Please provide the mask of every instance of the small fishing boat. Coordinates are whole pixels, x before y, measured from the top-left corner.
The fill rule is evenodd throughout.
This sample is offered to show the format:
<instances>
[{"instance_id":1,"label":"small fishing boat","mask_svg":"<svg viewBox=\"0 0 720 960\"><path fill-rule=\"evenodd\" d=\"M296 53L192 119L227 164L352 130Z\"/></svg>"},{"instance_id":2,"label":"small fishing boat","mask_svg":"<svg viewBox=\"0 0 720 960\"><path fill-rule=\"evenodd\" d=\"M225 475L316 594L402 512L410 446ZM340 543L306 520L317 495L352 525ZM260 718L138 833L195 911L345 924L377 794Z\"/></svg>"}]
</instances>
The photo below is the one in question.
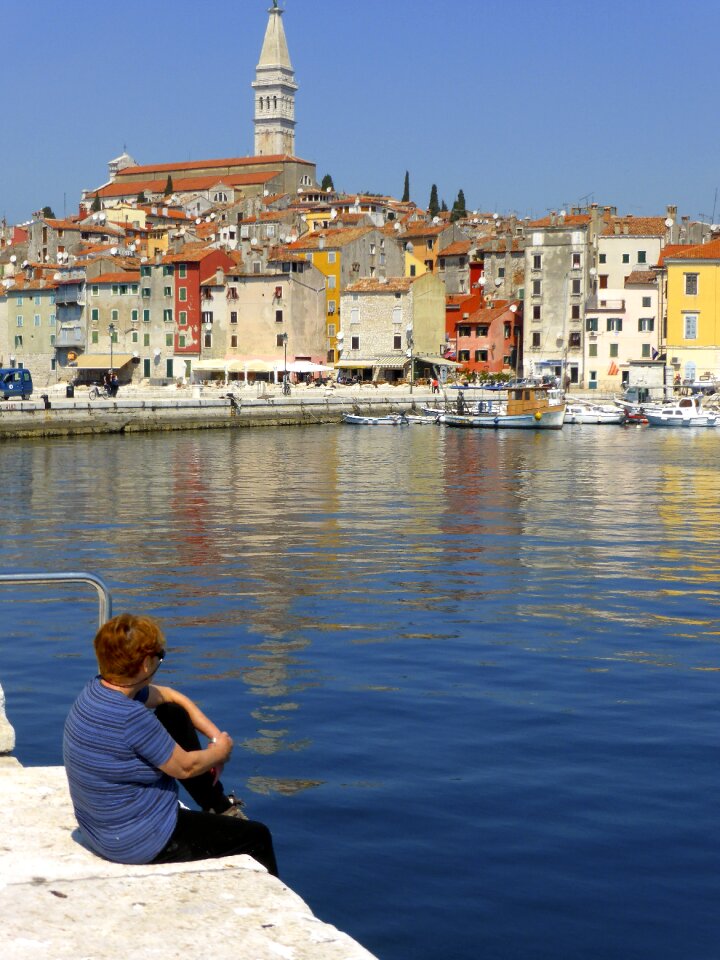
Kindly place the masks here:
<instances>
[{"instance_id":1,"label":"small fishing boat","mask_svg":"<svg viewBox=\"0 0 720 960\"><path fill-rule=\"evenodd\" d=\"M564 419L564 424L622 424L625 420L625 412L614 404L600 404L584 401L574 401L566 404Z\"/></svg>"},{"instance_id":2,"label":"small fishing boat","mask_svg":"<svg viewBox=\"0 0 720 960\"><path fill-rule=\"evenodd\" d=\"M686 396L661 405L646 405L643 410L644 415L651 426L670 427L715 427L718 423L719 416L714 413L708 413L702 410L700 396Z\"/></svg>"},{"instance_id":3,"label":"small fishing boat","mask_svg":"<svg viewBox=\"0 0 720 960\"><path fill-rule=\"evenodd\" d=\"M422 415L406 415L406 420L409 425L419 425L436 424L444 422L442 413L438 410L431 413L425 413Z\"/></svg>"},{"instance_id":4,"label":"small fishing boat","mask_svg":"<svg viewBox=\"0 0 720 960\"><path fill-rule=\"evenodd\" d=\"M408 425L408 418L402 414L395 414L376 417L345 413L342 415L344 423L354 425L377 426L401 426Z\"/></svg>"},{"instance_id":5,"label":"small fishing boat","mask_svg":"<svg viewBox=\"0 0 720 960\"><path fill-rule=\"evenodd\" d=\"M458 399L458 413L445 413L445 423L450 426L468 428L523 429L562 429L566 404L562 394L558 391L531 385L524 385L507 389L505 399L481 399L472 409ZM464 407L468 412L461 412Z\"/></svg>"}]
</instances>

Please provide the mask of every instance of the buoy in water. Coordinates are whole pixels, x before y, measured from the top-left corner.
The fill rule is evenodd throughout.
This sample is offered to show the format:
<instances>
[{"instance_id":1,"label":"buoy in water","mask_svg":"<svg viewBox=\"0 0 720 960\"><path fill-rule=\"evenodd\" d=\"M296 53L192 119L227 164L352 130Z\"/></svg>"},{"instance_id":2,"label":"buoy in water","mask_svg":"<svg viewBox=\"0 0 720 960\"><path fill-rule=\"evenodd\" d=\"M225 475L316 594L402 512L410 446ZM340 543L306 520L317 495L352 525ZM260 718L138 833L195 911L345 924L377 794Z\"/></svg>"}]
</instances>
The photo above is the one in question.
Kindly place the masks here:
<instances>
[{"instance_id":1,"label":"buoy in water","mask_svg":"<svg viewBox=\"0 0 720 960\"><path fill-rule=\"evenodd\" d=\"M540 411L536 411L534 415L535 420L539 422L542 419L542 415Z\"/></svg>"}]
</instances>

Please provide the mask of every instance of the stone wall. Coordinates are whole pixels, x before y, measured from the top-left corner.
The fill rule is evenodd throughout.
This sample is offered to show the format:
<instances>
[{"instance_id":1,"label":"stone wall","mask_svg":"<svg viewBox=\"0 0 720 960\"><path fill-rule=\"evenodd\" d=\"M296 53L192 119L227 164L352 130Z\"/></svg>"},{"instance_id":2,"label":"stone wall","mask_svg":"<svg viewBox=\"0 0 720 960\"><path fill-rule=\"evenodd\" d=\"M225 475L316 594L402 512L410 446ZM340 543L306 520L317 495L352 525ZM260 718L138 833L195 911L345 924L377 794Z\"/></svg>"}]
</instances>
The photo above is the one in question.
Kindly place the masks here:
<instances>
[{"instance_id":1,"label":"stone wall","mask_svg":"<svg viewBox=\"0 0 720 960\"><path fill-rule=\"evenodd\" d=\"M5 694L0 684L0 757L8 755L12 753L15 747L15 733L13 728L6 717L5 706Z\"/></svg>"}]
</instances>

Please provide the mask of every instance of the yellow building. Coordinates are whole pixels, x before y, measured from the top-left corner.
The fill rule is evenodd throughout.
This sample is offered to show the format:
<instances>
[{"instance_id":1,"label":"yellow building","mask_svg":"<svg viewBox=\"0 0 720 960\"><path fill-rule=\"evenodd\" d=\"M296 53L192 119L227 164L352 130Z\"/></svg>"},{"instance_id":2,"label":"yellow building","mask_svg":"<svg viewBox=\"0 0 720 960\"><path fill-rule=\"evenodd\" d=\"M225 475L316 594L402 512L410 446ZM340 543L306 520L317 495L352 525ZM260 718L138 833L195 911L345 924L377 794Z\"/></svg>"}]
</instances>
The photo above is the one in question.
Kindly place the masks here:
<instances>
[{"instance_id":1,"label":"yellow building","mask_svg":"<svg viewBox=\"0 0 720 960\"><path fill-rule=\"evenodd\" d=\"M666 340L667 360L681 380L694 380L709 375L720 380L720 239L696 246L666 248L662 260L667 279L667 333Z\"/></svg>"}]
</instances>

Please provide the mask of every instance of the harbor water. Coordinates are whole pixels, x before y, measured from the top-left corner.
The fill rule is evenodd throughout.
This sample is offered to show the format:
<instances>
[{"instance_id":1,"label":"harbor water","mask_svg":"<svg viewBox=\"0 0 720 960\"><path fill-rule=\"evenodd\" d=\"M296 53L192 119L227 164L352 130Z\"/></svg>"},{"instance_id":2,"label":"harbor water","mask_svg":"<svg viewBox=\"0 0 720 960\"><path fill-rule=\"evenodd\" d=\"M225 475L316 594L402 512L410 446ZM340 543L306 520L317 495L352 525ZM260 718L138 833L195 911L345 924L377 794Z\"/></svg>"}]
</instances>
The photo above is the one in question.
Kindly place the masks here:
<instances>
[{"instance_id":1,"label":"harbor water","mask_svg":"<svg viewBox=\"0 0 720 960\"><path fill-rule=\"evenodd\" d=\"M717 431L568 426L558 432L457 431L442 427L365 428L332 425L6 442L3 446L2 571L90 571L104 578L113 592L115 611L142 611L161 619L169 650L157 679L188 692L237 742L224 780L273 831L282 876L319 917L347 931L383 960L716 960L720 952L720 761L719 500L720 435ZM0 674L22 764L60 764L64 713L94 667L95 597L81 588L11 588L0 591Z\"/></svg>"}]
</instances>

